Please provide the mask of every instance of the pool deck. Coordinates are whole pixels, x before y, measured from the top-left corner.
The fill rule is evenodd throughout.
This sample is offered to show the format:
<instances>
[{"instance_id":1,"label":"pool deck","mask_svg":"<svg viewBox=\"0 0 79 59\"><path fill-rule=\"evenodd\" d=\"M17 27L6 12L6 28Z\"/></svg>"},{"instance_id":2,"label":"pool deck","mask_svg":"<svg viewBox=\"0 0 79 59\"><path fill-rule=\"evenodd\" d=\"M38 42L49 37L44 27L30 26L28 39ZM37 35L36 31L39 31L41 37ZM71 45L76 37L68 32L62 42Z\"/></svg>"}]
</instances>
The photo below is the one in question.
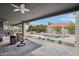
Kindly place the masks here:
<instances>
[{"instance_id":1,"label":"pool deck","mask_svg":"<svg viewBox=\"0 0 79 59\"><path fill-rule=\"evenodd\" d=\"M54 43L49 41L37 39L30 38L28 39L34 42L38 43L42 45L43 46L35 50L28 54L26 55L29 56L79 56L79 48L77 48L65 45L61 44Z\"/></svg>"},{"instance_id":2,"label":"pool deck","mask_svg":"<svg viewBox=\"0 0 79 59\"><path fill-rule=\"evenodd\" d=\"M70 43L75 44L76 39L75 36L76 35L70 35L70 36L63 39L64 42L66 42Z\"/></svg>"}]
</instances>

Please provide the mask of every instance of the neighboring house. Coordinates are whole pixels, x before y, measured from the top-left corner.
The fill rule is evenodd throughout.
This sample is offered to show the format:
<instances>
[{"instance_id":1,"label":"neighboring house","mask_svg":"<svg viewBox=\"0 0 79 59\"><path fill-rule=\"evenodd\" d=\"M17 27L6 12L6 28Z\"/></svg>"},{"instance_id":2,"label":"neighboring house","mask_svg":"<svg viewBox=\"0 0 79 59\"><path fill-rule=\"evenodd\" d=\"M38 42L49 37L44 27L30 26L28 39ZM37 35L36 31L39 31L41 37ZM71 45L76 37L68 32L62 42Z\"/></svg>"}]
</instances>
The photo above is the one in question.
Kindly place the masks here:
<instances>
[{"instance_id":1,"label":"neighboring house","mask_svg":"<svg viewBox=\"0 0 79 59\"><path fill-rule=\"evenodd\" d=\"M66 29L68 26L68 24L66 23L48 23L48 26L47 27L48 33L54 32L55 31L54 28L59 27L61 27L61 33L63 28L64 29L63 32L67 32L69 31ZM65 30L66 30L67 31L65 31Z\"/></svg>"},{"instance_id":2,"label":"neighboring house","mask_svg":"<svg viewBox=\"0 0 79 59\"><path fill-rule=\"evenodd\" d=\"M50 28L61 27L65 27L63 28L68 27L68 24L66 23L48 23L48 27L46 28Z\"/></svg>"}]
</instances>

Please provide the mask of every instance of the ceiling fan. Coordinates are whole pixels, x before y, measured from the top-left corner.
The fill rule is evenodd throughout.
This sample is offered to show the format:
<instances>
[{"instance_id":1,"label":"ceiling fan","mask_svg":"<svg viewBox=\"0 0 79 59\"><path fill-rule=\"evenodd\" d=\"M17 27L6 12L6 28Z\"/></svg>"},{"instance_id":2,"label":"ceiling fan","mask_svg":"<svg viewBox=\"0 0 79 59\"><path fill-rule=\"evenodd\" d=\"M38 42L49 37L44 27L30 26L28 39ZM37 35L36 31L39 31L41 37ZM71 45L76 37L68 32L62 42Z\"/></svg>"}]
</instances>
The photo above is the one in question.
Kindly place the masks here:
<instances>
[{"instance_id":1,"label":"ceiling fan","mask_svg":"<svg viewBox=\"0 0 79 59\"><path fill-rule=\"evenodd\" d=\"M10 5L14 7L17 8L12 11L20 11L23 15L25 12L29 12L31 11L27 8L25 8L25 4L20 4L20 6L14 5L16 4L12 4Z\"/></svg>"}]
</instances>

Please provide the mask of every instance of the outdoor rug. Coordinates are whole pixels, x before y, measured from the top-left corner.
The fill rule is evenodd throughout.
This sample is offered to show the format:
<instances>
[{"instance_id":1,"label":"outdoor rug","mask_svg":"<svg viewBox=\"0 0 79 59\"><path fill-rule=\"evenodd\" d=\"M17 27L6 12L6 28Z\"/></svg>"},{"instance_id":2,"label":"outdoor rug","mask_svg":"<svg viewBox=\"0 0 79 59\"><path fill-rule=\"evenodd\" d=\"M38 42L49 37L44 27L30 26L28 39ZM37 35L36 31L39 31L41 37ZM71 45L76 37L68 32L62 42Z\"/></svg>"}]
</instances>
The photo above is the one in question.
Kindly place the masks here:
<instances>
[{"instance_id":1,"label":"outdoor rug","mask_svg":"<svg viewBox=\"0 0 79 59\"><path fill-rule=\"evenodd\" d=\"M17 47L17 44L20 44L18 43L13 45L6 45L0 46L0 56L24 56L36 49L42 46L41 44L36 43L29 40L25 40L25 45L21 47Z\"/></svg>"}]
</instances>

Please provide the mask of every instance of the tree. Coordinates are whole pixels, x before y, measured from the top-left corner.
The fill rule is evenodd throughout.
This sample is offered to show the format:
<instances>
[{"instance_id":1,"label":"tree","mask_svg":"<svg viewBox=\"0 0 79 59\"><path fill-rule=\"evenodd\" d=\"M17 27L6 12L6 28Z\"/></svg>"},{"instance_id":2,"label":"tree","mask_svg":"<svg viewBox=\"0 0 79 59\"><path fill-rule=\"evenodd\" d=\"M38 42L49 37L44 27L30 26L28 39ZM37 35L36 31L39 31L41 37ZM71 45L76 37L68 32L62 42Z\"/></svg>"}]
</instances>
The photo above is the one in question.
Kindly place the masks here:
<instances>
[{"instance_id":1,"label":"tree","mask_svg":"<svg viewBox=\"0 0 79 59\"><path fill-rule=\"evenodd\" d=\"M36 26L37 32L45 32L45 31L47 28L47 26L45 25L38 25Z\"/></svg>"},{"instance_id":2,"label":"tree","mask_svg":"<svg viewBox=\"0 0 79 59\"><path fill-rule=\"evenodd\" d=\"M33 31L40 32L45 32L47 28L47 26L45 25L40 25L32 26L33 25L29 26L29 31Z\"/></svg>"},{"instance_id":3,"label":"tree","mask_svg":"<svg viewBox=\"0 0 79 59\"><path fill-rule=\"evenodd\" d=\"M68 27L69 33L74 34L75 32L75 23L71 22L68 24Z\"/></svg>"},{"instance_id":4,"label":"tree","mask_svg":"<svg viewBox=\"0 0 79 59\"><path fill-rule=\"evenodd\" d=\"M28 31L34 31L35 30L35 26L30 25L28 29Z\"/></svg>"},{"instance_id":5,"label":"tree","mask_svg":"<svg viewBox=\"0 0 79 59\"><path fill-rule=\"evenodd\" d=\"M53 29L56 31L61 31L61 27L59 26L58 26Z\"/></svg>"}]
</instances>

